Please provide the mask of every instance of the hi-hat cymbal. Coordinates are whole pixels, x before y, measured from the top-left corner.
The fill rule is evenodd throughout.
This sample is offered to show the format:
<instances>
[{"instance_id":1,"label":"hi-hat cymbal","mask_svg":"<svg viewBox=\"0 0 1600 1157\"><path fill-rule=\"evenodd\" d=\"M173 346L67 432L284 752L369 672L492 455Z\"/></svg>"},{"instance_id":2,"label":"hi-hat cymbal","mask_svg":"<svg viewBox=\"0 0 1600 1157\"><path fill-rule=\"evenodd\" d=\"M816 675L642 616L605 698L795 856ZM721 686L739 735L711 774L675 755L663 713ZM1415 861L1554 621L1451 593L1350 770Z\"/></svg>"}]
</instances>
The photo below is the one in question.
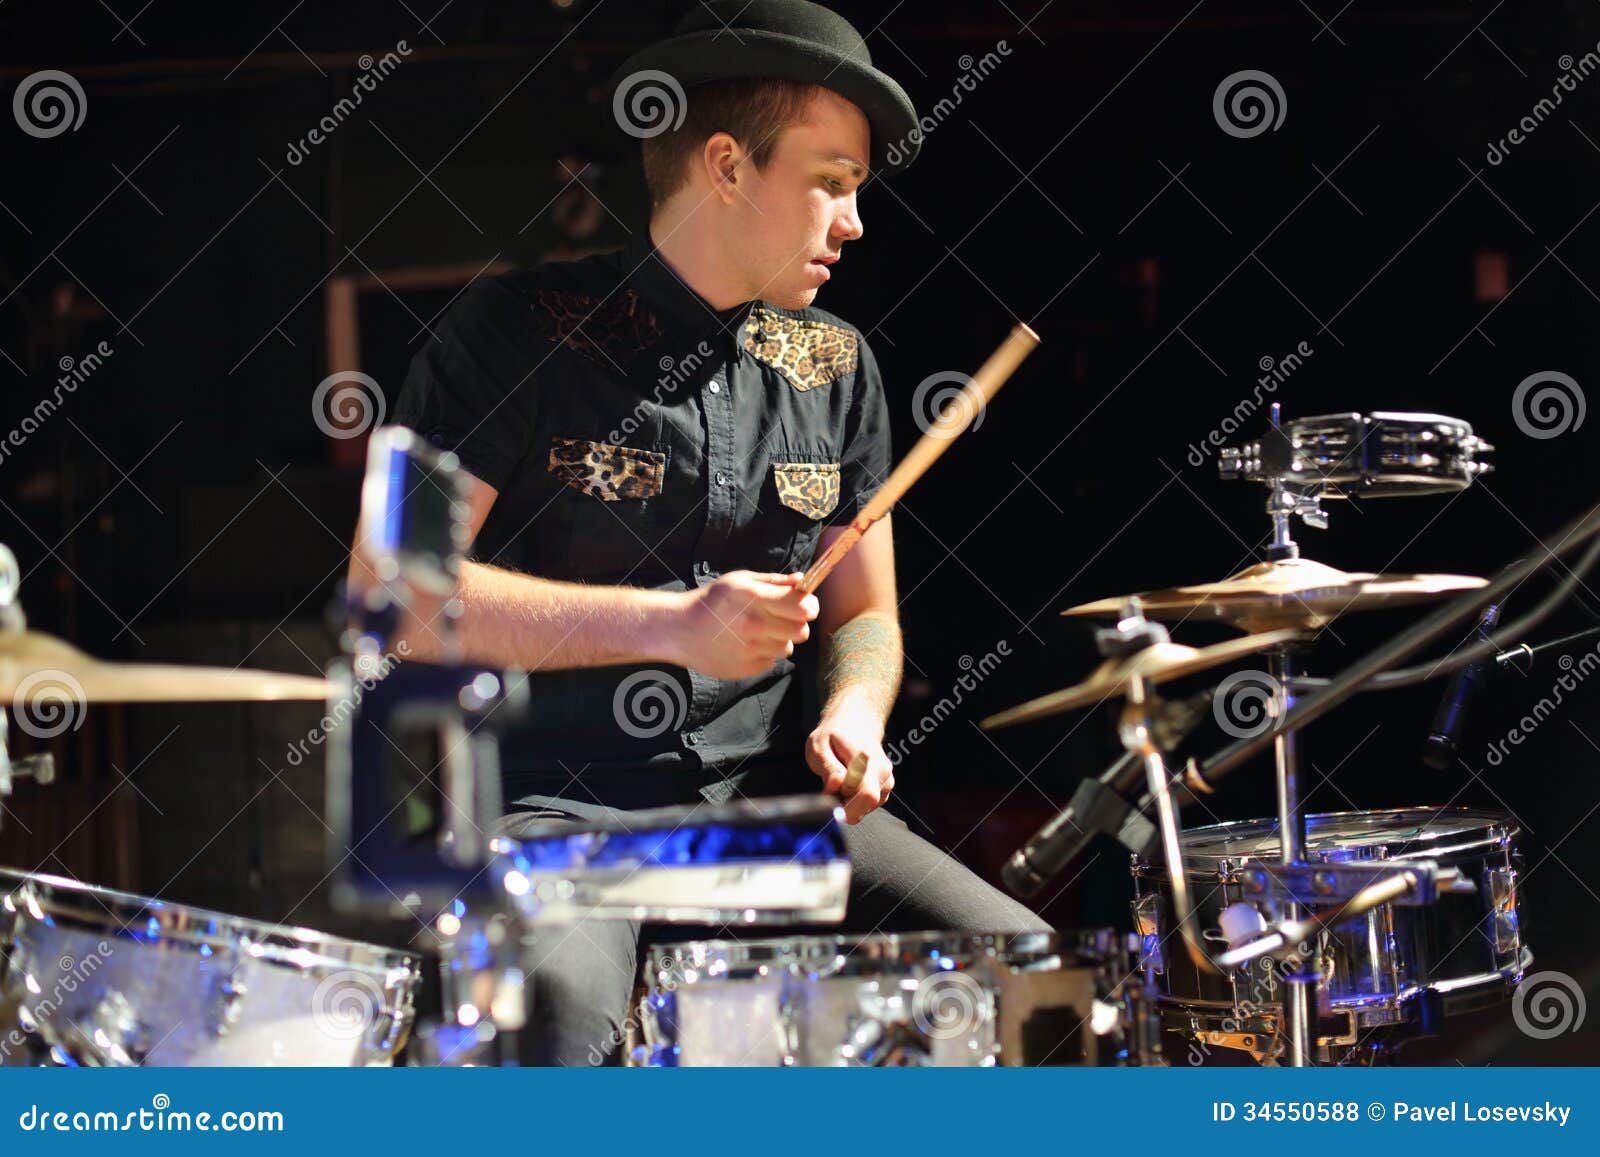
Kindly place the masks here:
<instances>
[{"instance_id":1,"label":"hi-hat cymbal","mask_svg":"<svg viewBox=\"0 0 1600 1157\"><path fill-rule=\"evenodd\" d=\"M1248 636L1199 649L1169 642L1155 644L1125 657L1105 661L1083 682L984 718L980 726L988 729L1026 722L1097 703L1126 693L1133 678L1140 675L1149 683L1162 683L1286 643L1302 636L1298 631L1283 630Z\"/></svg>"},{"instance_id":2,"label":"hi-hat cymbal","mask_svg":"<svg viewBox=\"0 0 1600 1157\"><path fill-rule=\"evenodd\" d=\"M329 697L329 683L322 678L253 670L173 665L115 663L99 660L50 635L32 631L0 632L0 698L18 705L31 702L168 702L322 700Z\"/></svg>"},{"instance_id":3,"label":"hi-hat cymbal","mask_svg":"<svg viewBox=\"0 0 1600 1157\"><path fill-rule=\"evenodd\" d=\"M1222 581L1139 593L1142 612L1150 619L1218 618L1250 632L1286 628L1305 630L1320 628L1343 613L1421 602L1487 585L1486 578L1447 574L1385 574L1344 572L1309 559L1297 558L1257 563ZM1130 595L1089 602L1063 611L1063 615L1113 617L1121 615Z\"/></svg>"}]
</instances>

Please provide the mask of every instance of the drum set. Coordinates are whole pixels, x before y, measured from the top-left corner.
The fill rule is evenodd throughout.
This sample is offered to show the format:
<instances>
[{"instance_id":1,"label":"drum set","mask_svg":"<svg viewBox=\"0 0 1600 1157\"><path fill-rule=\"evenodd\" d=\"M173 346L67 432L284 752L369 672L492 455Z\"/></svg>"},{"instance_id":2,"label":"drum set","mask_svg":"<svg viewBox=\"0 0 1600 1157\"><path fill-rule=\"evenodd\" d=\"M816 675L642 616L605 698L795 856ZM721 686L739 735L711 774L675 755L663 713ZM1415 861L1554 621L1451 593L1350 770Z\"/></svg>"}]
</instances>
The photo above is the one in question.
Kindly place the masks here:
<instances>
[{"instance_id":1,"label":"drum set","mask_svg":"<svg viewBox=\"0 0 1600 1157\"><path fill-rule=\"evenodd\" d=\"M1075 808L1132 849L1134 927L1144 940L1141 965L1165 1026L1188 1037L1202 1059L1211 1047L1244 1051L1265 1064L1367 1063L1388 1057L1412 1036L1439 1032L1445 1016L1506 998L1533 958L1519 936L1517 826L1508 816L1455 808L1406 808L1383 812L1306 815L1294 709L1307 683L1300 668L1317 632L1342 615L1465 595L1458 604L1470 612L1488 580L1459 575L1346 573L1303 557L1290 533L1293 518L1325 528L1324 500L1437 494L1463 490L1490 467L1479 457L1492 449L1460 421L1438 415L1383 412L1318 416L1282 424L1276 404L1268 437L1221 453L1222 476L1266 483L1272 531L1263 560L1222 581L1154 591L1072 607L1064 615L1118 619L1096 637L1107 661L1085 682L990 717L985 727L1006 726L1121 697L1125 702L1119 729L1128 760L1082 792ZM1213 785L1193 760L1173 771L1163 757L1193 722L1192 706L1162 702L1154 685L1247 654L1265 654L1268 670L1234 674L1205 696L1225 731L1272 748L1279 810L1275 817L1182 830L1174 795L1204 799ZM1157 619L1181 624L1192 619L1219 621L1245 632L1244 637L1197 651L1175 645ZM1015 859L1007 876L1026 889L1042 882L1032 846ZM1143 772L1157 819L1153 827L1124 796ZM1045 862L1055 872L1066 862L1059 852ZM1245 678L1243 699L1226 701Z\"/></svg>"},{"instance_id":2,"label":"drum set","mask_svg":"<svg viewBox=\"0 0 1600 1157\"><path fill-rule=\"evenodd\" d=\"M1491 580L1457 575L1346 573L1300 557L1291 519L1323 527L1327 499L1447 493L1472 485L1490 448L1463 422L1427 414L1338 414L1282 423L1275 406L1266 437L1222 454L1222 475L1266 484L1273 532L1262 561L1225 580L1086 603L1064 614L1113 620L1095 636L1105 661L1080 683L984 719L984 727L1007 727L1117 700L1124 757L1016 855L1005 876L1017 892L1037 891L1097 832L1116 837L1132 852L1132 932L1092 929L1017 936L934 932L868 936L784 934L784 927L837 923L844 916L851 870L838 799L807 795L631 813L623 822L491 838L500 813L498 735L528 707L521 675L453 662L387 665L388 642L409 599L450 597L465 544L465 487L456 461L401 427L374 432L363 491L363 542L376 582L349 595L345 653L324 679L104 663L24 627L10 552L0 555L0 689L21 711L44 669L73 675L83 701L324 698L337 725L327 744L334 900L349 910L424 918L438 969L441 1018L416 1025L423 955L103 889L54 876L0 869L0 1063L74 1065L508 1065L530 1020L527 977L539 943L590 919L719 926L718 938L655 943L644 957L621 1054L632 1065L1156 1065L1173 1063L1173 1033L1198 1057L1223 1048L1265 1064L1373 1063L1458 1013L1503 1000L1532 962L1518 923L1518 825L1504 814L1453 807L1306 815L1296 732L1357 691L1421 677L1396 667L1549 560L1520 560ZM1257 657L1267 664L1259 725L1211 761L1167 759L1227 687L1169 703L1157 691L1185 677ZM1436 612L1333 679L1310 679L1301 669L1320 629L1343 615L1436 602ZM1270 745L1279 801L1277 816L1184 829L1178 812ZM1242 637L1199 649L1173 642L1170 632L1193 618L1229 624ZM48 755L10 761L0 746L0 801L17 777L51 778ZM1600 539L1592 514L1561 537L1550 559ZM1505 642L1498 632L1426 671L1445 674ZM430 745L432 770L418 778L418 744ZM1596 562L1597 544L1571 570L1578 577Z\"/></svg>"}]
</instances>

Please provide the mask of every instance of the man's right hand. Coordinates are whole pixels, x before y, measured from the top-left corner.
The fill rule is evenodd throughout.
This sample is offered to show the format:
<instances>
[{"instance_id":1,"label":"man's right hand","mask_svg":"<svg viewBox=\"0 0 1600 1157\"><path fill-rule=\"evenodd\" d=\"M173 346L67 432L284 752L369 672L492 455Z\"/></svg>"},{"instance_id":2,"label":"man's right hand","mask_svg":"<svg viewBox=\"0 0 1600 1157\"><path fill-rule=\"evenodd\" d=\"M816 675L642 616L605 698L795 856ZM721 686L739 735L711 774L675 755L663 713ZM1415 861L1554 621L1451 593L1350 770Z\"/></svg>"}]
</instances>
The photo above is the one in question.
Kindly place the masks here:
<instances>
[{"instance_id":1,"label":"man's right hand","mask_svg":"<svg viewBox=\"0 0 1600 1157\"><path fill-rule=\"evenodd\" d=\"M679 664L717 678L745 678L760 675L810 637L810 622L819 615L819 602L815 594L802 594L798 589L803 573L781 574L733 570L703 588L688 591L679 624L678 641Z\"/></svg>"}]
</instances>

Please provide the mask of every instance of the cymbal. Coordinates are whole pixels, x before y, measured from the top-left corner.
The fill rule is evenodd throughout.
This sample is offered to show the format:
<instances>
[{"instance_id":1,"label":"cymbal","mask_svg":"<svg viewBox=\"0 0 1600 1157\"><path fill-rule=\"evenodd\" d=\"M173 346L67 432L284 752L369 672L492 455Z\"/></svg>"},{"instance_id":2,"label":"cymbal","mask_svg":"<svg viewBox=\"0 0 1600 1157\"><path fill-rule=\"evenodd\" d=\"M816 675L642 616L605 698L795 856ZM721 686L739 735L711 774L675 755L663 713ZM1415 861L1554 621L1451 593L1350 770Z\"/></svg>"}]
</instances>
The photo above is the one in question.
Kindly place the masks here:
<instances>
[{"instance_id":1,"label":"cymbal","mask_svg":"<svg viewBox=\"0 0 1600 1157\"><path fill-rule=\"evenodd\" d=\"M116 663L99 660L50 635L32 631L0 632L0 699L20 704L26 702L171 702L321 700L330 697L327 679L265 671L178 665Z\"/></svg>"},{"instance_id":2,"label":"cymbal","mask_svg":"<svg viewBox=\"0 0 1600 1157\"><path fill-rule=\"evenodd\" d=\"M1106 660L1083 682L1005 710L982 720L981 727L988 729L1026 722L1097 703L1126 693L1134 676L1141 676L1150 683L1160 683L1172 680L1298 639L1302 633L1292 630L1283 630L1247 636L1199 649L1169 642L1155 644L1126 657Z\"/></svg>"},{"instance_id":3,"label":"cymbal","mask_svg":"<svg viewBox=\"0 0 1600 1157\"><path fill-rule=\"evenodd\" d=\"M1220 619L1251 632L1284 628L1317 629L1344 613L1421 602L1487 585L1486 578L1448 574L1383 574L1343 571L1308 559L1297 558L1257 563L1220 582L1154 590L1138 595L1143 613L1150 619ZM1066 616L1120 617L1130 596L1120 596L1078 605L1062 612Z\"/></svg>"}]
</instances>

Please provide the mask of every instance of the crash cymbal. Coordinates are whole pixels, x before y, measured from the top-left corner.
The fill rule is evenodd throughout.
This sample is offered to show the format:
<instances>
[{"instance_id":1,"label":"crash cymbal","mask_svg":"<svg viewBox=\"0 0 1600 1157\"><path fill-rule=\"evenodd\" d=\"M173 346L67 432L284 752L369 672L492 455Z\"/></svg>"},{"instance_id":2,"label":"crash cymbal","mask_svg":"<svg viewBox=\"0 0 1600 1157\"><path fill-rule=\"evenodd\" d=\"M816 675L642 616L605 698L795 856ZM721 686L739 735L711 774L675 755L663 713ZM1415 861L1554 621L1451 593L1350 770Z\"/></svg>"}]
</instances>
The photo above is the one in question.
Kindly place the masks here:
<instances>
[{"instance_id":1,"label":"crash cymbal","mask_svg":"<svg viewBox=\"0 0 1600 1157\"><path fill-rule=\"evenodd\" d=\"M52 635L31 631L0 631L0 699L20 705L27 702L167 702L316 700L327 699L330 685L322 678L252 670L173 665L112 663L94 658Z\"/></svg>"},{"instance_id":2,"label":"crash cymbal","mask_svg":"<svg viewBox=\"0 0 1600 1157\"><path fill-rule=\"evenodd\" d=\"M1083 682L992 715L982 721L981 726L986 729L1026 722L1097 703L1125 694L1134 676L1141 676L1150 683L1162 683L1280 645L1302 637L1299 631L1282 630L1252 635L1199 649L1169 642L1157 643L1125 657L1106 660Z\"/></svg>"},{"instance_id":3,"label":"crash cymbal","mask_svg":"<svg viewBox=\"0 0 1600 1157\"><path fill-rule=\"evenodd\" d=\"M1486 586L1487 580L1474 576L1443 574L1401 574L1349 573L1302 557L1277 561L1257 563L1220 582L1156 590L1138 595L1143 612L1149 619L1217 618L1251 632L1284 628L1307 630L1319 628L1344 613L1415 603ZM1117 617L1126 606L1129 595L1088 602L1061 612L1066 616Z\"/></svg>"}]
</instances>

